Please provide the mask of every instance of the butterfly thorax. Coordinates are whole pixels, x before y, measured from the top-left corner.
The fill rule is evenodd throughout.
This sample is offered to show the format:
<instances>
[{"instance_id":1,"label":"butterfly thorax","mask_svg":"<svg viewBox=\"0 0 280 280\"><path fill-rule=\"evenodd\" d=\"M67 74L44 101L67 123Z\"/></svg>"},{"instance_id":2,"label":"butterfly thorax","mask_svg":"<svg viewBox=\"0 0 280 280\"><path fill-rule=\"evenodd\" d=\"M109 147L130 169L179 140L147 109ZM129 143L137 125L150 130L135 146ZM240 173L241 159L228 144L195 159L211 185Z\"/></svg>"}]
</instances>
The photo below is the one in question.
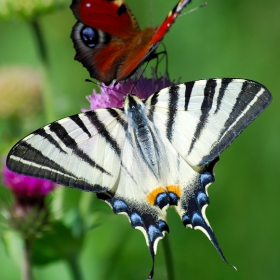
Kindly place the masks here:
<instances>
[{"instance_id":1,"label":"butterfly thorax","mask_svg":"<svg viewBox=\"0 0 280 280\"><path fill-rule=\"evenodd\" d=\"M151 127L145 110L145 106L140 99L136 96L132 95L128 95L124 103L124 110L128 120L129 124L132 129L132 133L141 152L143 159L156 174L158 173L158 160L157 162L158 155L158 151L155 139L155 136Z\"/></svg>"}]
</instances>

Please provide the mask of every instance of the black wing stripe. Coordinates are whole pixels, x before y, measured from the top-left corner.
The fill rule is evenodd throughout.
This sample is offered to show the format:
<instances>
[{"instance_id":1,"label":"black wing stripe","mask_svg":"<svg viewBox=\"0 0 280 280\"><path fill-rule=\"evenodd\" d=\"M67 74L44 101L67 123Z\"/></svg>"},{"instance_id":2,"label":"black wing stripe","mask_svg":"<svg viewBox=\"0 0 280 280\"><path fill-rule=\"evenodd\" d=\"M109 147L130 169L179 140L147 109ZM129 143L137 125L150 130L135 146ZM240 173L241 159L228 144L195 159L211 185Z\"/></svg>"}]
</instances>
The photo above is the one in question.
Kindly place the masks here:
<instances>
[{"instance_id":1,"label":"black wing stripe","mask_svg":"<svg viewBox=\"0 0 280 280\"><path fill-rule=\"evenodd\" d=\"M118 144L117 142L110 134L107 130L103 122L99 120L97 113L94 111L88 111L90 112L86 112L85 114L88 118L92 124L97 130L100 136L102 136L105 140L119 157L121 157L121 149Z\"/></svg>"},{"instance_id":2,"label":"black wing stripe","mask_svg":"<svg viewBox=\"0 0 280 280\"><path fill-rule=\"evenodd\" d=\"M185 83L185 101L184 110L187 111L188 109L188 107L191 95L195 82L194 80L193 82L191 82Z\"/></svg>"},{"instance_id":3,"label":"black wing stripe","mask_svg":"<svg viewBox=\"0 0 280 280\"><path fill-rule=\"evenodd\" d=\"M168 110L168 114L166 126L167 132L166 130L166 135L170 142L171 140L172 142L173 134L173 126L175 122L178 106L179 95L179 91L180 87L178 86L173 86L169 88L169 93Z\"/></svg>"},{"instance_id":4,"label":"black wing stripe","mask_svg":"<svg viewBox=\"0 0 280 280\"><path fill-rule=\"evenodd\" d=\"M87 134L89 138L92 137L92 136L88 130L84 123L80 118L79 115L75 115L68 117L74 122Z\"/></svg>"},{"instance_id":5,"label":"black wing stripe","mask_svg":"<svg viewBox=\"0 0 280 280\"><path fill-rule=\"evenodd\" d=\"M53 172L64 174L71 177L75 177L75 175L69 172L62 167L58 164L49 158L43 155L41 152L24 141L21 141L19 145L15 146L10 152L8 156L9 159L8 164L8 168L16 172L31 176L43 178L50 180L55 179L51 176L42 176L43 170L49 170ZM27 161L27 164L23 163Z\"/></svg>"},{"instance_id":6,"label":"black wing stripe","mask_svg":"<svg viewBox=\"0 0 280 280\"><path fill-rule=\"evenodd\" d=\"M249 81L245 81L242 86L232 110L224 126L224 129L220 133L216 145L212 149L210 154L204 157L198 165L203 165L211 161L219 154L230 145L233 140L265 109L271 101L271 96L268 90L261 85L257 83Z\"/></svg>"},{"instance_id":7,"label":"black wing stripe","mask_svg":"<svg viewBox=\"0 0 280 280\"><path fill-rule=\"evenodd\" d=\"M107 108L107 110L111 116L115 118L118 123L122 126L125 132L125 136L126 138L133 147L133 142L131 136L131 135L128 131L128 122L122 118L118 111L119 109L117 110L113 108ZM123 163L122 166L124 167Z\"/></svg>"},{"instance_id":8,"label":"black wing stripe","mask_svg":"<svg viewBox=\"0 0 280 280\"><path fill-rule=\"evenodd\" d=\"M102 186L98 184L91 184L86 181L82 178L79 178L74 174L68 171L57 163L46 156L45 156L38 150L28 143L22 140L19 145L16 145L10 152L8 156L7 167L15 172L26 175L40 178L53 181L59 184L84 190L98 192L103 192L107 190L107 187Z\"/></svg>"},{"instance_id":9,"label":"black wing stripe","mask_svg":"<svg viewBox=\"0 0 280 280\"><path fill-rule=\"evenodd\" d=\"M250 118L252 118L252 114L245 114L244 111L245 109L255 96L255 94L261 89L259 86L256 92L254 87L254 92L252 92L252 94L246 94L247 92L249 93L250 89L250 82L246 81L243 84L241 89L237 96L236 101L232 109L226 122L225 123L224 128L220 133L219 139L221 138L225 131L229 129L232 125L234 123L236 123L240 115L242 116L240 122L244 118L248 118L247 124ZM244 127L246 126L246 122L244 122Z\"/></svg>"},{"instance_id":10,"label":"black wing stripe","mask_svg":"<svg viewBox=\"0 0 280 280\"><path fill-rule=\"evenodd\" d=\"M69 135L64 127L58 122L54 122L49 125L50 130L64 143L66 147L72 150L74 154L80 158L84 161L88 163L91 167L96 168L103 173L107 174L108 175L112 175L99 165L82 150L79 148L75 140L69 136Z\"/></svg>"},{"instance_id":11,"label":"black wing stripe","mask_svg":"<svg viewBox=\"0 0 280 280\"><path fill-rule=\"evenodd\" d=\"M112 108L107 108L107 110L111 116L115 118L118 123L123 127L126 132L128 125L128 123L123 119L122 119L120 115L117 110L116 110Z\"/></svg>"},{"instance_id":12,"label":"black wing stripe","mask_svg":"<svg viewBox=\"0 0 280 280\"><path fill-rule=\"evenodd\" d=\"M207 122L209 115L209 111L211 110L213 101L213 97L215 93L215 89L217 85L217 81L213 79L208 79L206 85L204 89L204 97L203 101L201 105L201 111L202 113L199 119L191 144L189 149L188 154L190 154L196 142L198 141L201 134L207 123Z\"/></svg>"},{"instance_id":13,"label":"black wing stripe","mask_svg":"<svg viewBox=\"0 0 280 280\"><path fill-rule=\"evenodd\" d=\"M149 120L153 122L153 116L155 111L155 107L158 101L158 95L159 91L157 92L155 92L150 98L146 99L143 101L145 105L146 104L148 100L150 103L150 109L148 115Z\"/></svg>"},{"instance_id":14,"label":"black wing stripe","mask_svg":"<svg viewBox=\"0 0 280 280\"><path fill-rule=\"evenodd\" d=\"M221 88L220 86L218 97L216 110L215 110L214 114L217 114L220 109L224 96L229 84L234 80L230 78L223 78L221 81Z\"/></svg>"},{"instance_id":15,"label":"black wing stripe","mask_svg":"<svg viewBox=\"0 0 280 280\"><path fill-rule=\"evenodd\" d=\"M37 130L32 134L37 135L38 135L45 139L49 141L49 143L53 145L58 149L60 150L60 152L66 153L61 147L58 142L54 139L52 135L47 133L46 132L45 128L49 127L48 125L47 127L43 127Z\"/></svg>"}]
</instances>

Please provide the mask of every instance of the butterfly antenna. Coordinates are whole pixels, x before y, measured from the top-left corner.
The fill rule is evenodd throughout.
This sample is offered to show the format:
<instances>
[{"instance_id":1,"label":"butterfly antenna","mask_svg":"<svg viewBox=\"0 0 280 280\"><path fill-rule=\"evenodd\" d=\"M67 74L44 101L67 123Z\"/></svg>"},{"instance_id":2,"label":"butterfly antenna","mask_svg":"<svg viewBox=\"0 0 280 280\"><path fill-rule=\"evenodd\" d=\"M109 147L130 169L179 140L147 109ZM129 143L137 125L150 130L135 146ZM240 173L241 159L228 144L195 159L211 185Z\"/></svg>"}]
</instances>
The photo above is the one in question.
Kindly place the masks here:
<instances>
[{"instance_id":1,"label":"butterfly antenna","mask_svg":"<svg viewBox=\"0 0 280 280\"><path fill-rule=\"evenodd\" d=\"M193 12L200 8L201 8L207 5L207 2L205 2L203 3L197 7L194 8L182 14L178 15L178 17L180 17Z\"/></svg>"},{"instance_id":2,"label":"butterfly antenna","mask_svg":"<svg viewBox=\"0 0 280 280\"><path fill-rule=\"evenodd\" d=\"M154 26L154 22L153 13L152 1L150 0L149 0L149 4L150 8L149 6L150 14L151 27L152 26Z\"/></svg>"},{"instance_id":3,"label":"butterfly antenna","mask_svg":"<svg viewBox=\"0 0 280 280\"><path fill-rule=\"evenodd\" d=\"M158 69L159 65L165 56L165 75L166 73L168 77L169 76L168 73L168 56L165 44L163 43L160 44L163 46L164 50L160 52L154 54L152 58L152 59L156 59L155 73L156 77L157 79L158 77ZM158 57L161 55L164 55L159 59Z\"/></svg>"},{"instance_id":4,"label":"butterfly antenna","mask_svg":"<svg viewBox=\"0 0 280 280\"><path fill-rule=\"evenodd\" d=\"M131 94L138 83L139 81L142 77L150 61L147 61L146 65L143 70L139 76L137 80L133 86L131 90Z\"/></svg>"},{"instance_id":5,"label":"butterfly antenna","mask_svg":"<svg viewBox=\"0 0 280 280\"><path fill-rule=\"evenodd\" d=\"M95 85L99 85L99 84L89 79L85 79L85 82L89 82L95 84Z\"/></svg>"}]
</instances>

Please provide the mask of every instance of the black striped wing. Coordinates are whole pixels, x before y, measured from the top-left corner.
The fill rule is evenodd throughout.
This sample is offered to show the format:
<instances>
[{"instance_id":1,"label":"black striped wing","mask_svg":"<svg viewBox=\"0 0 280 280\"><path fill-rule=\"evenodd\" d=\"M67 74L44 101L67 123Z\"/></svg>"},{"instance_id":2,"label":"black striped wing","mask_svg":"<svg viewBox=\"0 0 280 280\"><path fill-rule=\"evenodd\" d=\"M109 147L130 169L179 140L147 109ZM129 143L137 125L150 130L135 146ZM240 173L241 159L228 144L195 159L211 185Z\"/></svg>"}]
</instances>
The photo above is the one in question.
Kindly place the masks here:
<instances>
[{"instance_id":1,"label":"black striped wing","mask_svg":"<svg viewBox=\"0 0 280 280\"><path fill-rule=\"evenodd\" d=\"M122 127L126 124L122 119L123 111L118 109L99 109L101 110L84 113L59 120L39 129L23 139L14 146L8 155L7 164L8 168L15 172L31 176L50 180L63 185L95 192L104 192L113 188L119 175L120 167L121 148L125 138Z\"/></svg>"},{"instance_id":2,"label":"black striped wing","mask_svg":"<svg viewBox=\"0 0 280 280\"><path fill-rule=\"evenodd\" d=\"M145 103L149 111L150 120L162 131L182 157L192 166L197 167L202 167L208 164L216 158L224 149L228 147L231 143L268 105L271 101L271 93L262 85L253 81L241 79L218 79L200 80L179 85L164 89L148 98Z\"/></svg>"}]
</instances>

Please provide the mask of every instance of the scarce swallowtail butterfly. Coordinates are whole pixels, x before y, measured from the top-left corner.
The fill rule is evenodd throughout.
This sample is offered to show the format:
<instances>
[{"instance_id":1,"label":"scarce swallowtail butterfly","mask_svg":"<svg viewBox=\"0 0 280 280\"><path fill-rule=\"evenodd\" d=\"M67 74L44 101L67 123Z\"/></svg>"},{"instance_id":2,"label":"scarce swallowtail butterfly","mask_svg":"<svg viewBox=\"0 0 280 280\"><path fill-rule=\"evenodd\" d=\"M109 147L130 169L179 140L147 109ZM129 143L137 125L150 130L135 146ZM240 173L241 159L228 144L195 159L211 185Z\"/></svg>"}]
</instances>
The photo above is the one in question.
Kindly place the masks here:
<instances>
[{"instance_id":1,"label":"scarce swallowtail butterfly","mask_svg":"<svg viewBox=\"0 0 280 280\"><path fill-rule=\"evenodd\" d=\"M123 108L114 108L100 109L71 116L54 122L37 130L17 143L10 151L7 160L7 167L15 172L53 181L62 185L96 193L98 198L107 202L116 214L126 214L133 228L143 231L153 261L153 265L149 278L153 277L154 261L158 242L169 230L166 220L166 211L169 206L175 207L184 225L204 232L222 257L226 261L204 212L209 202L207 189L214 180L213 168L219 159L219 156L243 130L248 125L267 107L271 100L271 93L262 85L251 80L225 78L217 79L199 80L169 87L155 93L143 101L133 95L126 95Z\"/></svg>"}]
</instances>

